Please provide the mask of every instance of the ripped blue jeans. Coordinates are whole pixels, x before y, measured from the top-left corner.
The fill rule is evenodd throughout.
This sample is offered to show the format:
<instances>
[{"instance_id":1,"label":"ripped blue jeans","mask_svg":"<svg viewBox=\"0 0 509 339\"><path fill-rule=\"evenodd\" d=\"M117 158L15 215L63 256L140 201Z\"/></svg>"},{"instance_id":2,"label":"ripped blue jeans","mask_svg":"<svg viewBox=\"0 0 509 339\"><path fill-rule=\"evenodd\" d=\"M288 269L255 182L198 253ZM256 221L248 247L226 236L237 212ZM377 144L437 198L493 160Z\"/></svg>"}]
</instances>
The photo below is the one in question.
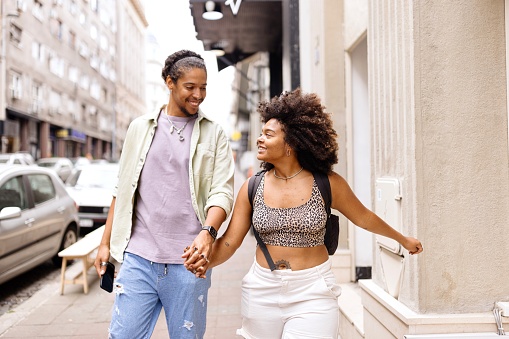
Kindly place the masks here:
<instances>
[{"instance_id":1,"label":"ripped blue jeans","mask_svg":"<svg viewBox=\"0 0 509 339\"><path fill-rule=\"evenodd\" d=\"M162 307L164 310L169 334L172 339L198 339L203 338L206 326L207 294L210 287L210 278L212 271L208 270L206 279L198 279L182 265L154 263L134 254L125 252L123 262L114 284L115 301L109 331L112 339L138 338L150 338L159 317Z\"/></svg>"}]
</instances>

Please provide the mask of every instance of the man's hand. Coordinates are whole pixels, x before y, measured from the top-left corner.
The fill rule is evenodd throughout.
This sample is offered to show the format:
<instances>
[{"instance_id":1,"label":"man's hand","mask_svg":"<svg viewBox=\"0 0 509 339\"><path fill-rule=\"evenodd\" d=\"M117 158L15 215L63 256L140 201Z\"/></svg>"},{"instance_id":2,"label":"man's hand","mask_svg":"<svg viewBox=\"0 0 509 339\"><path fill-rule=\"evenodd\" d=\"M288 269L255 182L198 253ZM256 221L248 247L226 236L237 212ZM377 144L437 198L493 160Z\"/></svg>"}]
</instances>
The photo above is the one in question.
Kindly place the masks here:
<instances>
[{"instance_id":1,"label":"man's hand","mask_svg":"<svg viewBox=\"0 0 509 339\"><path fill-rule=\"evenodd\" d=\"M94 265L99 276L100 278L105 272L105 266L101 266L101 262L108 262L110 257L110 249L108 245L101 244L98 249L97 255L95 261L94 260Z\"/></svg>"},{"instance_id":2,"label":"man's hand","mask_svg":"<svg viewBox=\"0 0 509 339\"><path fill-rule=\"evenodd\" d=\"M206 278L205 273L208 267L209 262L209 258L212 253L212 245L214 240L207 232L201 231L190 246L186 247L182 256L185 259L184 266L198 278Z\"/></svg>"}]
</instances>

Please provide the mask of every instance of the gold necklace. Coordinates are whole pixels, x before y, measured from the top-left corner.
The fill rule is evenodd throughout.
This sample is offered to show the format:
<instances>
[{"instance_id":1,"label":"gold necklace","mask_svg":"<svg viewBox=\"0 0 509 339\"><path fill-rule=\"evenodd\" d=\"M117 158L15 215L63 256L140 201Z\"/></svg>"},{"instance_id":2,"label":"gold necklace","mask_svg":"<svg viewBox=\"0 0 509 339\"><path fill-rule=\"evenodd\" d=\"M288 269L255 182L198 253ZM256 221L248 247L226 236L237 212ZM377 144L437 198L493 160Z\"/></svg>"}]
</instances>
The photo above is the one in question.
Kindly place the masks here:
<instances>
[{"instance_id":1,"label":"gold necklace","mask_svg":"<svg viewBox=\"0 0 509 339\"><path fill-rule=\"evenodd\" d=\"M276 172L275 167L273 173L276 178L279 179L284 180L288 180L293 178L297 176L303 169L303 167L301 167L301 169L294 174L290 176L286 177L282 177L277 175Z\"/></svg>"}]
</instances>

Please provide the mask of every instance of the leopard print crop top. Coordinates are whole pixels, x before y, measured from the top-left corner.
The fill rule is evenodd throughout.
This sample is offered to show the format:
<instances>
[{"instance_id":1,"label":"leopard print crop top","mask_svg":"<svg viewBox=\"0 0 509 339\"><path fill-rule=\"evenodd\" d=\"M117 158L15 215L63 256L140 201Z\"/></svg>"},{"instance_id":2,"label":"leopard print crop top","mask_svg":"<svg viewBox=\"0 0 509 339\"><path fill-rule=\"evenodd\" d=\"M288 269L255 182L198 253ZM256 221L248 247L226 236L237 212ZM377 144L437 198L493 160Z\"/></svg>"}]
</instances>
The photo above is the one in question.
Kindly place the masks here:
<instances>
[{"instance_id":1,"label":"leopard print crop top","mask_svg":"<svg viewBox=\"0 0 509 339\"><path fill-rule=\"evenodd\" d=\"M296 207L286 208L272 208L266 205L263 198L264 184L264 175L257 189L253 204L253 225L259 234L262 240L268 245L291 247L312 247L324 244L325 227L327 218L324 202L319 189L314 180L311 197L305 204Z\"/></svg>"}]
</instances>

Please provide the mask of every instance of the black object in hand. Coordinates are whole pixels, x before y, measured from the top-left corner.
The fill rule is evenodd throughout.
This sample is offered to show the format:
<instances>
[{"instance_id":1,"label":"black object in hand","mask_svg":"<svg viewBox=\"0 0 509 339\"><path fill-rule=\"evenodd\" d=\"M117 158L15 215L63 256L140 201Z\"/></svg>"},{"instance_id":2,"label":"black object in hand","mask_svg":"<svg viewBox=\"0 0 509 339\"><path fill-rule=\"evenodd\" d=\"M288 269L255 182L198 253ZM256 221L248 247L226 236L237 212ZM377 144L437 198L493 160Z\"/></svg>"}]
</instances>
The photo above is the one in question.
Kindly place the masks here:
<instances>
[{"instance_id":1,"label":"black object in hand","mask_svg":"<svg viewBox=\"0 0 509 339\"><path fill-rule=\"evenodd\" d=\"M112 263L108 262L104 262L106 263L101 263L101 266L105 266L106 269L104 274L101 276L100 281L100 287L104 290L110 293L113 291L113 285L114 279L115 267Z\"/></svg>"}]
</instances>

